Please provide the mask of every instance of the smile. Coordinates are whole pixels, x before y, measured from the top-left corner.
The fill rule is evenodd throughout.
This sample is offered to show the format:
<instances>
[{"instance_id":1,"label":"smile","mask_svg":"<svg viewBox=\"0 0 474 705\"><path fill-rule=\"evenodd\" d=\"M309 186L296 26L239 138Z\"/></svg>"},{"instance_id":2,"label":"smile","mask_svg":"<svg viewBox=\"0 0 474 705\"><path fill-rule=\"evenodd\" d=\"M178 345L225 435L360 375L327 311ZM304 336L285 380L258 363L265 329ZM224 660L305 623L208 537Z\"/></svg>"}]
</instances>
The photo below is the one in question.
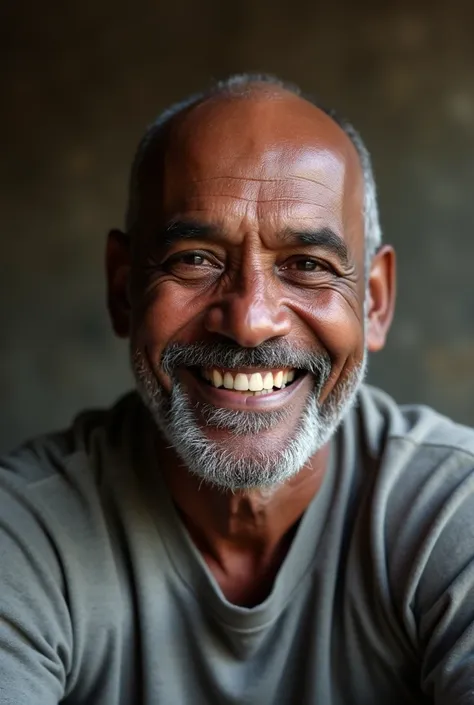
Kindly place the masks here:
<instances>
[{"instance_id":1,"label":"smile","mask_svg":"<svg viewBox=\"0 0 474 705\"><path fill-rule=\"evenodd\" d=\"M217 389L224 389L252 396L271 394L283 389L294 381L298 375L298 371L293 369L264 370L256 370L251 372L213 368L209 369L201 368L199 371L201 377L213 387Z\"/></svg>"},{"instance_id":2,"label":"smile","mask_svg":"<svg viewBox=\"0 0 474 705\"><path fill-rule=\"evenodd\" d=\"M209 404L215 407L239 410L269 411L276 410L286 407L299 397L303 398L314 389L313 377L305 370L286 368L275 369L249 368L214 368L186 367L180 367L179 375L195 402Z\"/></svg>"}]
</instances>

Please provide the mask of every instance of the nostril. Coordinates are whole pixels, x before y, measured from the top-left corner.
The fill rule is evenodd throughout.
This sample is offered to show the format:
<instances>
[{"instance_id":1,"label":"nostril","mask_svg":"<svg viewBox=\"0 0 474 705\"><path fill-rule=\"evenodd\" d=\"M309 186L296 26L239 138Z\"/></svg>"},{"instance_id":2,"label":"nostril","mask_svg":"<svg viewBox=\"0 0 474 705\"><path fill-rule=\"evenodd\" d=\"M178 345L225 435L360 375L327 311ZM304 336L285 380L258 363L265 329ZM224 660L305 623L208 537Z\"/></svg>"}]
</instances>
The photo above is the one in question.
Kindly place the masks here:
<instances>
[{"instance_id":1,"label":"nostril","mask_svg":"<svg viewBox=\"0 0 474 705\"><path fill-rule=\"evenodd\" d=\"M227 298L209 308L206 314L204 325L209 332L220 335L232 340L242 347L255 347L270 339L287 335L292 330L288 314L281 307L278 311L260 299L248 301L247 297L234 296L231 298Z\"/></svg>"}]
</instances>

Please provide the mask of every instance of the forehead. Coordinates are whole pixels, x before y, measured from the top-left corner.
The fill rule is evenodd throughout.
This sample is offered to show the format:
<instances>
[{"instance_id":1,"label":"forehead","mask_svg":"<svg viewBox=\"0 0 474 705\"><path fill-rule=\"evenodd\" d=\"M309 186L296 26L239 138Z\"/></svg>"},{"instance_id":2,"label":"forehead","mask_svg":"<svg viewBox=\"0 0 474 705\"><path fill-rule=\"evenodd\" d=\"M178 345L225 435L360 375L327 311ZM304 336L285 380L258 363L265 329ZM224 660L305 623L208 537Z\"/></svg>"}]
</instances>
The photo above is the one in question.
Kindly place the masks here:
<instances>
[{"instance_id":1,"label":"forehead","mask_svg":"<svg viewBox=\"0 0 474 705\"><path fill-rule=\"evenodd\" d=\"M339 231L360 230L362 225L363 181L358 157L354 147L341 128L327 115L306 101L290 94L282 93L271 97L265 96L209 100L195 107L174 121L167 132L166 145L158 154L148 156L149 184L147 200L152 212L166 219L184 215L222 222L230 227L238 222L243 227L260 228L290 225L296 220L303 221L314 220L317 225L329 226ZM155 177L157 161L161 162L158 193Z\"/></svg>"}]
</instances>

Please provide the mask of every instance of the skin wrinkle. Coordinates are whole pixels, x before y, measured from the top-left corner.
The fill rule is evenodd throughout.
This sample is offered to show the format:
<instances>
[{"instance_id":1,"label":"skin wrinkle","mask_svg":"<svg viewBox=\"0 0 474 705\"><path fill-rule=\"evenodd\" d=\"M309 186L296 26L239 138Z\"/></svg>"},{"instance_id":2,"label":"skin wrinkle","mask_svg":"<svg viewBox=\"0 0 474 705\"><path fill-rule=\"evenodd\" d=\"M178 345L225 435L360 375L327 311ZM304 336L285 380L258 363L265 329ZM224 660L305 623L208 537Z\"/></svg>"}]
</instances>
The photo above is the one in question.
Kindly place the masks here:
<instances>
[{"instance_id":1,"label":"skin wrinkle","mask_svg":"<svg viewBox=\"0 0 474 705\"><path fill-rule=\"evenodd\" d=\"M365 370L367 349L379 349L392 312L388 279L390 252L382 250L374 259L370 277L365 277L363 201L364 183L358 154L343 130L317 108L285 92L276 105L266 97L212 101L178 118L161 151L153 149L143 163L142 181L147 176L138 220L145 235L133 251L130 313L123 313L117 303L116 330L130 336L130 349L138 388L157 423L160 464L173 497L184 517L189 517L190 535L203 534L208 547L202 556L210 563L209 551L225 572L215 576L224 592L241 602L252 602L252 584L259 583L258 574L240 574L233 559L236 550L254 554L258 545L271 557L319 489L326 468L328 440L351 405ZM300 354L301 378L289 392L292 400L270 412L262 408L253 416L237 394L224 403L192 370L199 359L197 344L206 360L224 361L224 352L255 351L262 361L285 369L293 354ZM304 260L337 261L322 246L290 245L280 236L285 228L296 232L303 222L315 228L329 228L345 242L352 265L339 271L299 267ZM220 229L218 244L211 244L200 236L162 247L155 240L171 220L198 219L204 228ZM220 263L219 270L175 258L166 270L157 262L156 249L160 250L160 262L178 253L209 249ZM162 361L175 345L188 352L189 367L170 366L165 373ZM111 266L111 282L118 281L114 303L123 299L118 267ZM307 374L310 359L319 362L320 375ZM261 565L262 580L272 579ZM130 323L121 329L121 316ZM250 518L259 516L258 527Z\"/></svg>"},{"instance_id":2,"label":"skin wrinkle","mask_svg":"<svg viewBox=\"0 0 474 705\"><path fill-rule=\"evenodd\" d=\"M151 150L156 146L161 150L177 120L206 103L215 102L219 100L233 101L245 99L254 99L258 96L277 101L283 97L304 100L300 90L297 86L283 82L271 76L260 76L245 74L231 77L215 85L211 90L191 96L168 108L150 125L139 145L132 166L129 196L126 219L128 229L136 231L139 219L139 207L143 202L140 194L144 181L143 167ZM376 190L370 156L359 134L349 122L337 116L333 110L328 110L320 106L311 99L307 99L307 105L315 107L336 124L349 139L351 146L356 151L363 174L364 187L363 199L364 203L363 210L364 228L366 243L366 255L365 268L368 275L371 258L382 241L378 213ZM277 90L268 92L269 85ZM325 144L318 140L320 148Z\"/></svg>"},{"instance_id":3,"label":"skin wrinkle","mask_svg":"<svg viewBox=\"0 0 474 705\"><path fill-rule=\"evenodd\" d=\"M317 186L324 190L328 191L336 196L338 192L318 180L296 175L292 175L286 178L271 179L255 178L251 179L242 177L234 177L227 175L218 175L220 176L210 177L206 179L196 180L192 181L192 184L196 186L206 184L207 182L224 181L229 181L235 183L241 183L251 182L249 183L259 184L263 186L269 184L279 184L283 185L290 184L295 181L299 181ZM217 195L226 196L237 198L232 194L215 194ZM277 199L266 199L269 201Z\"/></svg>"},{"instance_id":4,"label":"skin wrinkle","mask_svg":"<svg viewBox=\"0 0 474 705\"><path fill-rule=\"evenodd\" d=\"M246 211L251 218L255 212L262 218L262 208L268 209L271 204L277 203L280 209L283 205L288 205L288 212L292 214L296 211L300 211L308 206L311 207L328 210L334 214L338 213L338 207L330 202L322 203L318 200L305 198L291 196L279 197L272 196L271 198L262 197L262 189L260 188L258 194L252 193L252 200L248 195L239 195L231 193L216 193L214 190L210 193L189 195L186 199L184 205L186 204L194 210L199 209L200 201L211 198L224 199L229 199L243 202L249 204L254 202L254 211ZM313 217L317 217L318 213L314 213Z\"/></svg>"},{"instance_id":5,"label":"skin wrinkle","mask_svg":"<svg viewBox=\"0 0 474 705\"><path fill-rule=\"evenodd\" d=\"M337 190L333 189L329 186L320 181L315 179L311 179L310 177L305 177L301 175L290 175L291 178L297 180L312 183L324 189L329 191L335 195L337 195Z\"/></svg>"},{"instance_id":6,"label":"skin wrinkle","mask_svg":"<svg viewBox=\"0 0 474 705\"><path fill-rule=\"evenodd\" d=\"M313 248L320 250L337 257L339 263L347 274L354 266L347 248L343 239L326 226L316 231L314 229L305 231L294 227L285 227L278 232L277 237L279 241L288 242L287 247L295 250L303 246L307 246L309 253ZM191 241L198 243L205 241L205 245L209 244L221 246L226 237L225 224L220 228L214 225L202 225L197 221L181 221L175 218L172 223L165 226L164 230L157 234L157 238L161 239L165 247L171 249L175 246L185 243L187 247L191 246Z\"/></svg>"},{"instance_id":7,"label":"skin wrinkle","mask_svg":"<svg viewBox=\"0 0 474 705\"><path fill-rule=\"evenodd\" d=\"M209 212L207 208L198 210L194 208L186 214L178 214L173 218L174 222L170 229L172 233L175 223L193 223L199 228L207 230L209 238L218 240L223 232L228 237L235 240L233 233L252 229L251 220L248 211L237 210L241 221L239 226L230 230L223 219L216 220ZM271 221L264 227L260 227L261 234L265 237L265 233L277 234L279 238L288 239L285 230L289 234L302 232L304 237L305 228L298 227L298 221L324 221L324 226L316 228L321 231L325 230L333 232L344 244L348 256L352 255L340 233L340 229L332 221L328 221L328 215L316 217L310 216L305 219L300 212L291 211L283 213L281 209L277 212L280 220L274 227ZM215 221L211 224L205 223L192 217L194 213L206 213ZM255 215L261 220L267 215L257 211ZM172 236L168 241L172 243L177 239ZM168 228L158 230L158 236ZM193 235L192 231L189 238L185 234L185 239L191 239ZM294 221L286 225L284 221ZM310 232L316 230L311 227Z\"/></svg>"},{"instance_id":8,"label":"skin wrinkle","mask_svg":"<svg viewBox=\"0 0 474 705\"><path fill-rule=\"evenodd\" d=\"M180 240L192 239L211 238L218 239L220 233L225 233L225 222L220 225L203 224L199 222L188 219L180 219L179 216L174 218L168 223L158 233L158 238L164 238L164 244L168 246ZM278 239L283 239L309 238L306 244L312 244L313 230L303 231L293 225L284 227L279 230L277 234ZM338 240L345 257L347 260L348 251L343 238L336 234L329 228L325 227L316 232L322 235L326 232Z\"/></svg>"},{"instance_id":9,"label":"skin wrinkle","mask_svg":"<svg viewBox=\"0 0 474 705\"><path fill-rule=\"evenodd\" d=\"M331 189L328 185L313 178L290 174L288 177L283 177L271 179L243 177L237 177L229 175L208 177L205 179L195 181L192 183L198 184L221 179L227 179L231 181L246 181L251 182L274 183L279 183L290 182L294 180L306 181L319 186L330 191L336 195L337 195L337 191L335 189Z\"/></svg>"},{"instance_id":10,"label":"skin wrinkle","mask_svg":"<svg viewBox=\"0 0 474 705\"><path fill-rule=\"evenodd\" d=\"M305 216L307 217L300 215L298 217L299 220L321 220L325 221L326 220L324 216ZM193 210L189 213L196 212L208 212L208 208L193 208Z\"/></svg>"},{"instance_id":11,"label":"skin wrinkle","mask_svg":"<svg viewBox=\"0 0 474 705\"><path fill-rule=\"evenodd\" d=\"M216 194L213 198L231 198L237 200L244 201L250 203L254 202L255 204L268 203L297 203L303 205L313 205L319 207L325 207L321 204L316 202L304 201L294 198L283 198L261 199L263 198L255 199L242 197L238 197L233 194Z\"/></svg>"},{"instance_id":12,"label":"skin wrinkle","mask_svg":"<svg viewBox=\"0 0 474 705\"><path fill-rule=\"evenodd\" d=\"M296 190L300 190L298 182L311 185L311 187L315 186L336 196L339 196L336 190L315 179L299 177L294 175L285 179L267 179L257 178L249 179L241 177L231 177L227 175L220 175L211 178L192 180L190 185L194 187L198 186L202 187L209 183L214 186L216 182L222 181L224 186L229 186L233 184L237 185L249 191L254 191L254 185L259 187L259 193L264 188L271 184L280 186L286 189L288 185L293 184ZM225 196L238 198L235 194L213 194L209 193L205 195ZM254 194L254 200L262 200L261 196ZM265 200L277 200L273 197ZM301 195L299 198L293 200L301 200Z\"/></svg>"}]
</instances>

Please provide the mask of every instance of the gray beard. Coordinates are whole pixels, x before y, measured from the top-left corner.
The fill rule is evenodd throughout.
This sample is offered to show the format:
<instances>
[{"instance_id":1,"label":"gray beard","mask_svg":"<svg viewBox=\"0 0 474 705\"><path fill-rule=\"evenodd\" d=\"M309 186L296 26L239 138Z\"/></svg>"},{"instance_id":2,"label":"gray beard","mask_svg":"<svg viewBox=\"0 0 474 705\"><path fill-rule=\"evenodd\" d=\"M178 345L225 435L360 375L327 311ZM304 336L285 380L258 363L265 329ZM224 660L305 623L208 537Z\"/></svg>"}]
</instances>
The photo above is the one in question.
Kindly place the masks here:
<instances>
[{"instance_id":1,"label":"gray beard","mask_svg":"<svg viewBox=\"0 0 474 705\"><path fill-rule=\"evenodd\" d=\"M272 488L287 481L299 472L313 455L327 443L355 401L357 392L365 376L367 364L367 354L365 350L362 362L333 390L324 403L319 403L320 393L331 372L330 362L322 356L318 358L320 379L308 399L296 429L283 448L271 452L258 450L258 442L254 445L250 456L239 456L230 451L225 442L213 441L206 437L196 419L198 410L206 425L229 431L238 436L256 435L261 432L270 430L292 415L291 405L283 410L266 412L236 411L203 404L193 406L185 390L175 378L171 394L167 394L159 383L144 354L139 350L135 350L130 357L138 391L159 429L174 448L190 472L206 482L226 491Z\"/></svg>"}]
</instances>

